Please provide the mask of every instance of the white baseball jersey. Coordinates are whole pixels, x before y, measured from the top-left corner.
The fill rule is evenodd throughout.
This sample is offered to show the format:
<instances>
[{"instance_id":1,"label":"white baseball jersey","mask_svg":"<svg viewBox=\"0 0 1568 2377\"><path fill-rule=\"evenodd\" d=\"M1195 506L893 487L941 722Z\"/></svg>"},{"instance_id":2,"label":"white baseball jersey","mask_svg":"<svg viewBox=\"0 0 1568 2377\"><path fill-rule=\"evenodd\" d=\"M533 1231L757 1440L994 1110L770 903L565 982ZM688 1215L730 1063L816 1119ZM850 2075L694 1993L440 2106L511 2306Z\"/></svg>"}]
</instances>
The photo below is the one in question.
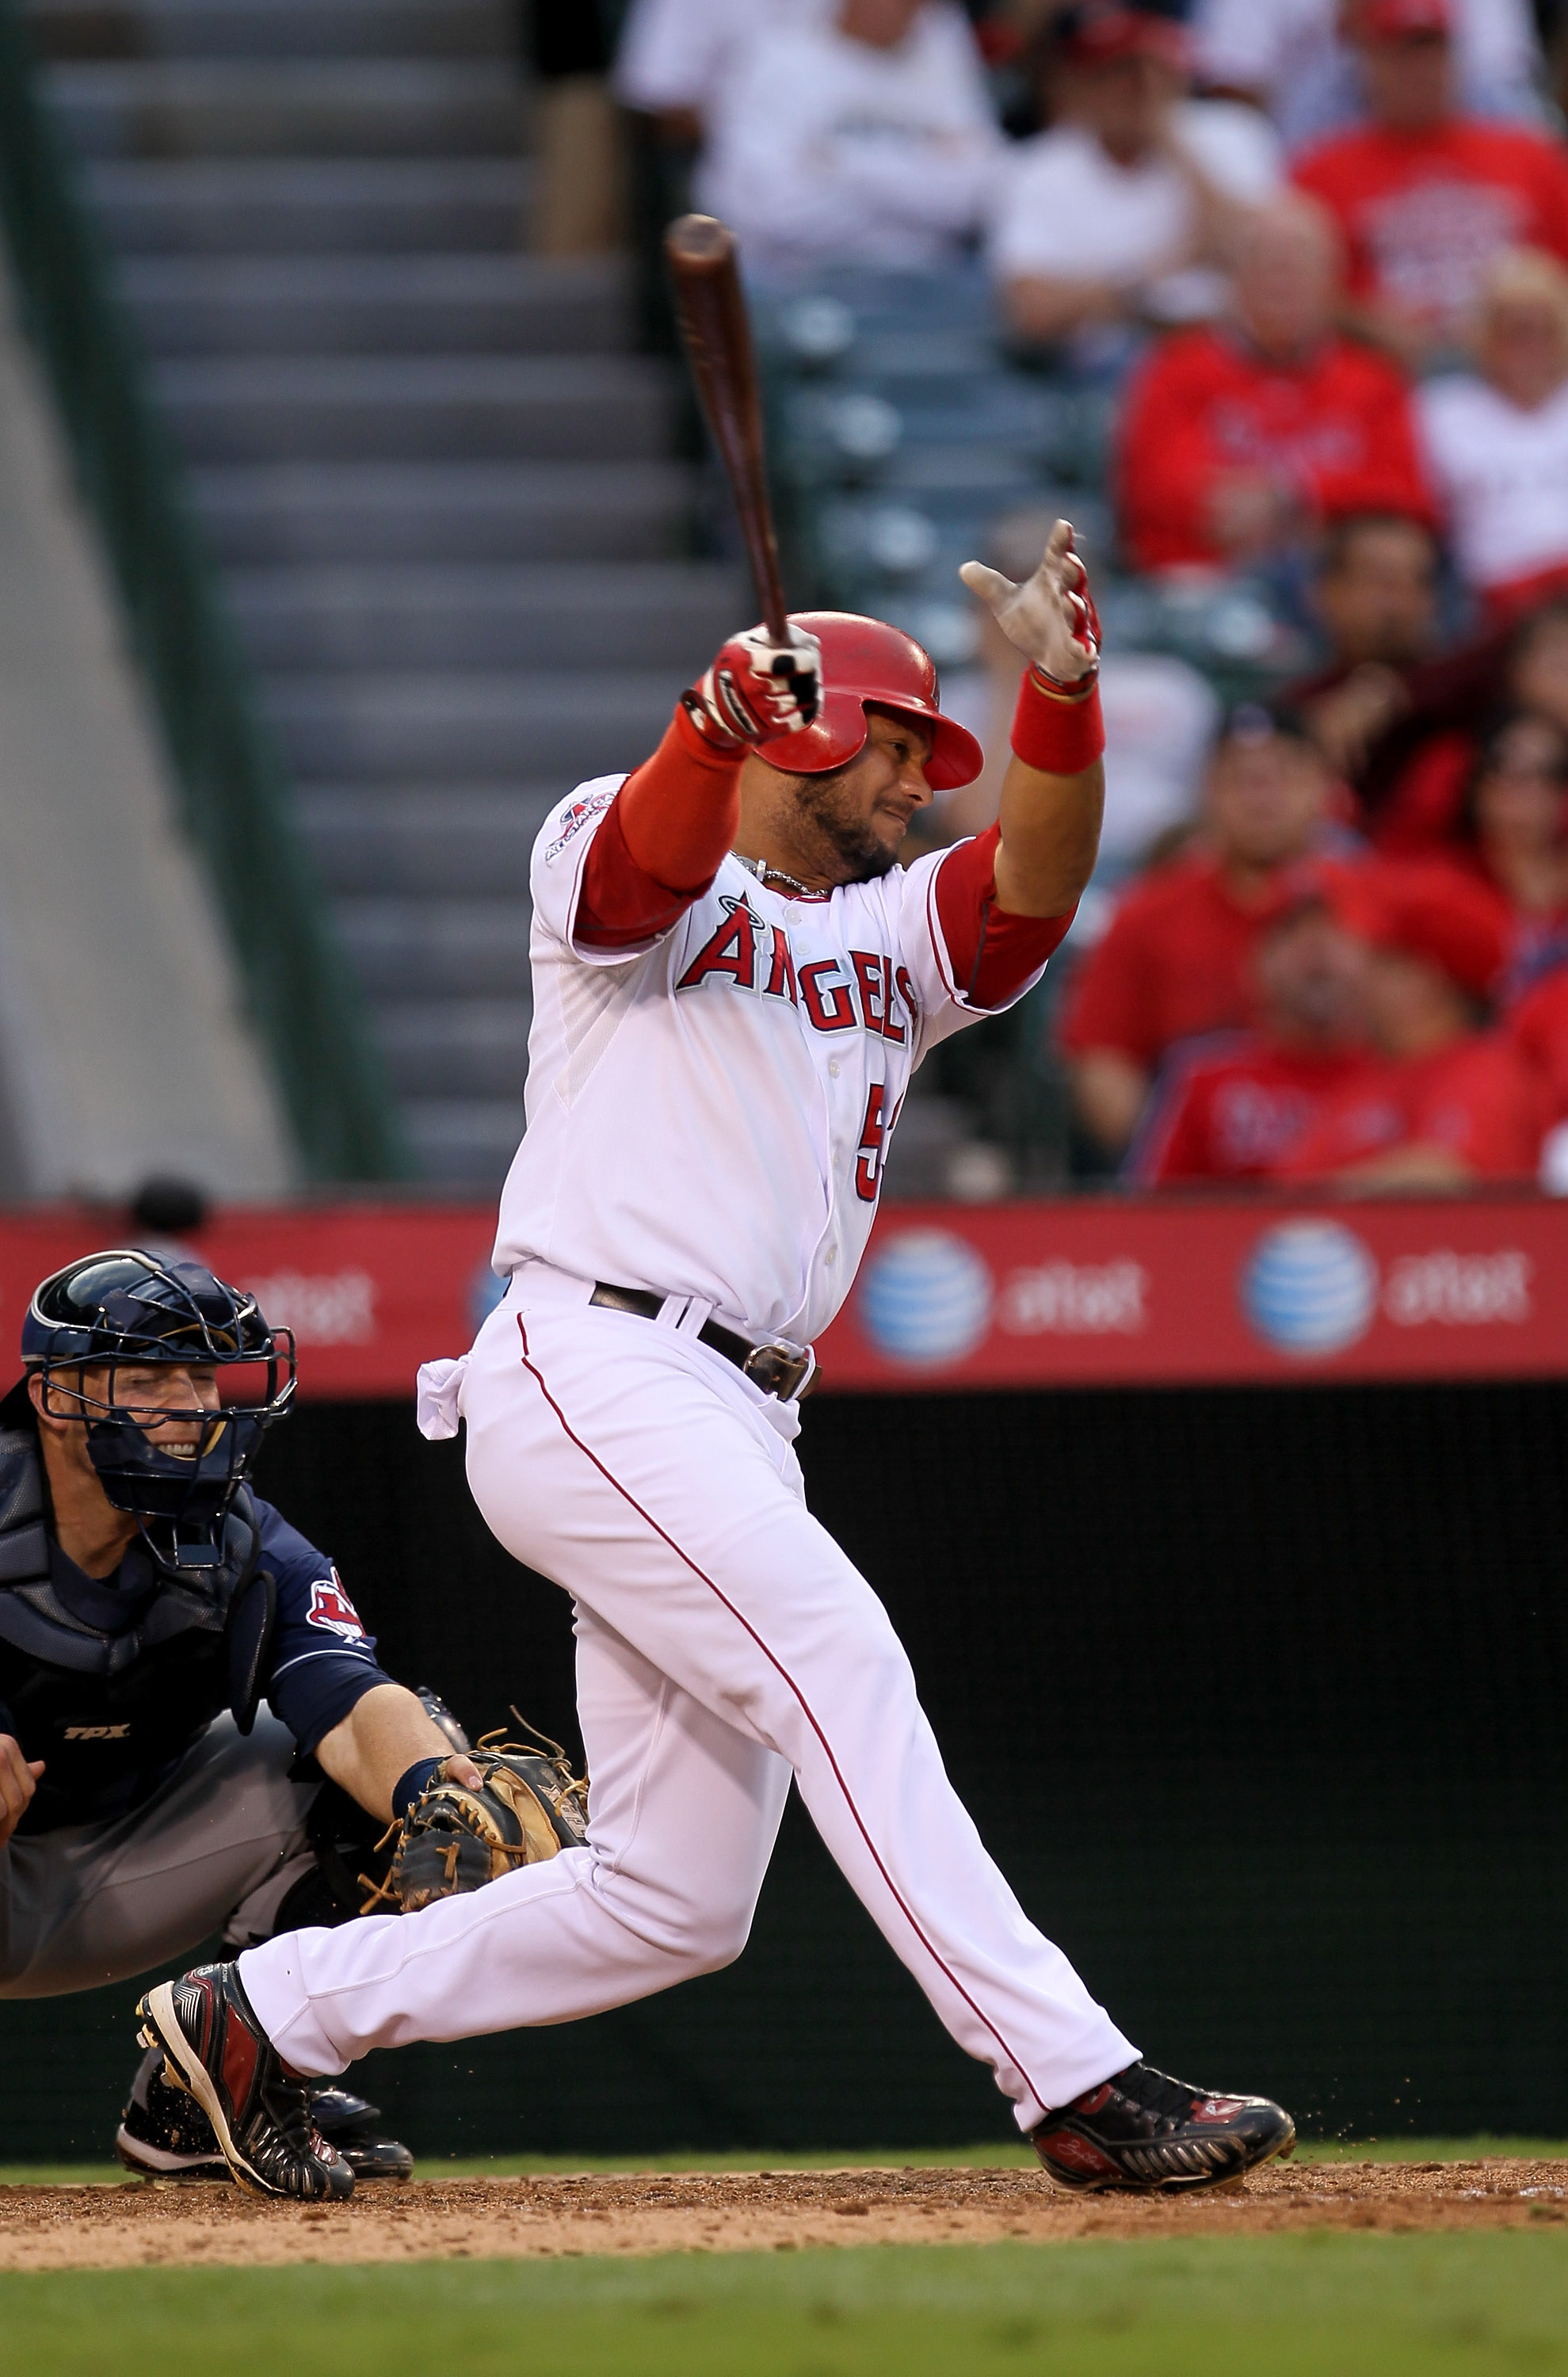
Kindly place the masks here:
<instances>
[{"instance_id":1,"label":"white baseball jersey","mask_svg":"<svg viewBox=\"0 0 1568 2377\"><path fill-rule=\"evenodd\" d=\"M573 938L587 854L623 776L590 782L552 812L536 842L532 867L533 1005L524 1136L502 1192L494 1268L504 1276L533 1257L582 1278L706 1299L719 1319L750 1334L806 1344L825 1329L847 1295L875 1218L887 1143L914 1069L930 1046L979 1014L954 979L935 907L936 877L948 853L819 897L789 897L761 883L732 855L668 933L628 951L583 947Z\"/></svg>"}]
</instances>

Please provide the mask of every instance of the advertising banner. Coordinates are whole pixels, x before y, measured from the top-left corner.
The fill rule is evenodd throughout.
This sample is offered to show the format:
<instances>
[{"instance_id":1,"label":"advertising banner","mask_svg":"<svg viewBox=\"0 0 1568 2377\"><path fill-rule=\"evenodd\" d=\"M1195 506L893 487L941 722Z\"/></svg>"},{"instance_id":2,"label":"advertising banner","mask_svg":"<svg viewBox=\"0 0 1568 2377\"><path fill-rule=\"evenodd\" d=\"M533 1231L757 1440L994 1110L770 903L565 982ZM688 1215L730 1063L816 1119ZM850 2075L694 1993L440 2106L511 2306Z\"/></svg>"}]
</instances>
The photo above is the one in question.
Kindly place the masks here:
<instances>
[{"instance_id":1,"label":"advertising banner","mask_svg":"<svg viewBox=\"0 0 1568 2377\"><path fill-rule=\"evenodd\" d=\"M495 1232L495 1207L347 1203L273 1209L226 1208L184 1244L221 1276L255 1293L268 1320L295 1331L301 1397L343 1400L413 1396L415 1370L425 1358L464 1352L501 1287L487 1267ZM0 1379L10 1379L28 1297L39 1279L84 1253L126 1242L125 1218L86 1209L40 1209L0 1215Z\"/></svg>"},{"instance_id":2,"label":"advertising banner","mask_svg":"<svg viewBox=\"0 0 1568 2377\"><path fill-rule=\"evenodd\" d=\"M1089 1199L982 1207L891 1205L881 1213L851 1301L819 1344L824 1392L1047 1386L1568 1376L1568 1203L1523 1198L1283 1204ZM268 1317L296 1331L302 1395L321 1399L411 1396L419 1361L464 1350L502 1289L487 1267L495 1218L489 1206L348 1204L221 1212L188 1244L212 1269L255 1291ZM78 1255L124 1239L124 1225L91 1209L59 1207L0 1215L0 1379L36 1280Z\"/></svg>"},{"instance_id":3,"label":"advertising banner","mask_svg":"<svg viewBox=\"0 0 1568 2377\"><path fill-rule=\"evenodd\" d=\"M819 1348L827 1386L847 1389L1356 1379L1364 1380L1568 1375L1568 1209L1542 1200L1280 1205L1172 1203L1101 1199L976 1209L891 1207L881 1215L852 1299Z\"/></svg>"}]
</instances>

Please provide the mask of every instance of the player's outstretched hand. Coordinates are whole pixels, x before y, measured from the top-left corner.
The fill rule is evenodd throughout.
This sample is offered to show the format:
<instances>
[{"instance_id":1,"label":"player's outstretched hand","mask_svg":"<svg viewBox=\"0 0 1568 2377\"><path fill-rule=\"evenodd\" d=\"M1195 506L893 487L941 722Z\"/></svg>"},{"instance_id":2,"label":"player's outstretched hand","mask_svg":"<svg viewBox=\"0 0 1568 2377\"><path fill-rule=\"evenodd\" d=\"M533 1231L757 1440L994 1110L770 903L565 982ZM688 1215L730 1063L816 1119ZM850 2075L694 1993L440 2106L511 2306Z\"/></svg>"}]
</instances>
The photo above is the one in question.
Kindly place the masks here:
<instances>
[{"instance_id":1,"label":"player's outstretched hand","mask_svg":"<svg viewBox=\"0 0 1568 2377\"><path fill-rule=\"evenodd\" d=\"M1074 532L1069 521L1058 519L1035 574L1021 585L976 560L964 563L959 573L965 585L989 607L1011 643L1054 685L1067 689L1083 683L1099 666L1100 625L1088 590L1087 572L1074 544Z\"/></svg>"},{"instance_id":2,"label":"player's outstretched hand","mask_svg":"<svg viewBox=\"0 0 1568 2377\"><path fill-rule=\"evenodd\" d=\"M44 1761L27 1761L19 1743L10 1736L0 1733L0 1845L11 1836L34 1795L37 1781L44 1770Z\"/></svg>"},{"instance_id":3,"label":"player's outstretched hand","mask_svg":"<svg viewBox=\"0 0 1568 2377\"><path fill-rule=\"evenodd\" d=\"M776 644L762 627L740 633L727 640L697 687L684 697L688 710L701 731L712 741L732 747L760 742L802 730L814 721L821 705L821 650L815 637L791 627L788 644Z\"/></svg>"}]
</instances>

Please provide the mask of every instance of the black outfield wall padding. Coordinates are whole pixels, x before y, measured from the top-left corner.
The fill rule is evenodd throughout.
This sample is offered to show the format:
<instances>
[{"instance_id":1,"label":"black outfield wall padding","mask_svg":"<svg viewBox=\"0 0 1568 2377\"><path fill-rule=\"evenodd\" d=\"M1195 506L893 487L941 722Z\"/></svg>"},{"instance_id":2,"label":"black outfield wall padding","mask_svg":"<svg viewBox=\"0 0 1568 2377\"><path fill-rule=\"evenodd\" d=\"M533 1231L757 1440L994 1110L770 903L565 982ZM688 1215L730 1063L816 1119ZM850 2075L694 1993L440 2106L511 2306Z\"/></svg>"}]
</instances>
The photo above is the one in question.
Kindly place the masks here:
<instances>
[{"instance_id":1,"label":"black outfield wall padding","mask_svg":"<svg viewBox=\"0 0 1568 2377\"><path fill-rule=\"evenodd\" d=\"M957 1784L1023 1901L1149 2057L1202 2083L1278 2094L1313 2133L1568 2132L1568 1684L1566 1387L1555 1385L824 1398L808 1405L802 1451L813 1507L887 1598ZM427 2154L940 2144L1009 2135L1007 2108L950 2042L792 1806L748 1952L733 1969L583 2025L371 2058L365 2081ZM474 1730L507 1721L507 1702L575 1746L567 1600L499 1552L467 1499L460 1445L424 1445L403 1405L305 1405L264 1451L261 1487L334 1556L395 1674L438 1686ZM0 2111L0 2161L101 2153L134 2060L130 1987L43 2005L0 2003L9 2083Z\"/></svg>"}]
</instances>

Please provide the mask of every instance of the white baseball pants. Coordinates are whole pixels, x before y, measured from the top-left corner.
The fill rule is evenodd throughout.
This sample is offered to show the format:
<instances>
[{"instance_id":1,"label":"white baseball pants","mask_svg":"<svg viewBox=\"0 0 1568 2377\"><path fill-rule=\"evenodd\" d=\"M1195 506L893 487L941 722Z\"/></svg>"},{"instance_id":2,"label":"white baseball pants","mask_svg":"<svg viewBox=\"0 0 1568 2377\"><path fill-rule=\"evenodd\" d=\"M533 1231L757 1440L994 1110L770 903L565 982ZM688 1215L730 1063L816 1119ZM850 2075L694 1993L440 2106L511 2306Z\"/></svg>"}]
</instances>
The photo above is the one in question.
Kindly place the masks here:
<instances>
[{"instance_id":1,"label":"white baseball pants","mask_svg":"<svg viewBox=\"0 0 1568 2377\"><path fill-rule=\"evenodd\" d=\"M240 1976L259 2020L289 2064L310 2077L338 2072L369 2049L574 2020L731 1963L744 1947L793 1774L834 1859L961 2047L991 2066L1023 2129L1134 2060L1136 2050L1090 1996L1063 1954L1028 1922L946 1775L904 1653L875 1593L806 1508L791 1417L694 1337L706 1311L673 1298L657 1322L587 1306L589 1284L535 1263L521 1271L449 1387L468 1427L468 1478L486 1523L516 1558L575 1595L580 1713L591 1780L588 1845L415 1914L280 1937L243 1955Z\"/></svg>"}]
</instances>

